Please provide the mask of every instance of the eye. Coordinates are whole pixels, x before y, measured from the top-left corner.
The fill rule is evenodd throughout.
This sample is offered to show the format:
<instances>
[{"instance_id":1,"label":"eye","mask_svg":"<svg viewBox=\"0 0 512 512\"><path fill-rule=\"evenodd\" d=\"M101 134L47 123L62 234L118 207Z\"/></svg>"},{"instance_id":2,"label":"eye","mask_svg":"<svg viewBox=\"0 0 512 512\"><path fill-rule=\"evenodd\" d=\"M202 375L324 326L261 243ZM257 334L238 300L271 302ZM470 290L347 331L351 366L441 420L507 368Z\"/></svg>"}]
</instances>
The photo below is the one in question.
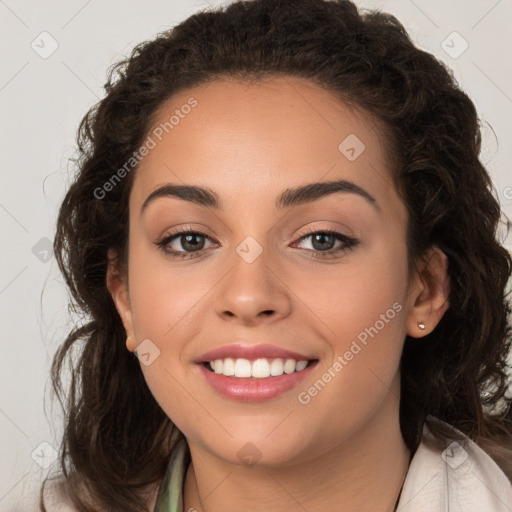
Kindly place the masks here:
<instances>
[{"instance_id":1,"label":"eye","mask_svg":"<svg viewBox=\"0 0 512 512\"><path fill-rule=\"evenodd\" d=\"M155 243L159 249L161 249L168 256L182 258L189 258L199 256L205 248L205 242L211 238L203 233L193 230L190 228L186 228L186 229L170 234Z\"/></svg>"},{"instance_id":2,"label":"eye","mask_svg":"<svg viewBox=\"0 0 512 512\"><path fill-rule=\"evenodd\" d=\"M204 233L194 230L189 227L167 235L155 243L158 248L164 252L164 254L172 258L183 258L188 259L201 256L208 247L205 247L206 242L212 239ZM309 239L311 248L303 247L301 248L311 253L315 257L322 258L333 257L345 251L354 247L359 243L357 239L334 230L325 229L321 230L312 231L307 234L302 236L293 246L301 245Z\"/></svg>"},{"instance_id":3,"label":"eye","mask_svg":"<svg viewBox=\"0 0 512 512\"><path fill-rule=\"evenodd\" d=\"M302 243L310 238L310 248L304 248L308 251L312 252L315 257L327 257L334 256L339 253L354 247L358 244L358 240L352 237L339 232L335 230L319 230L313 231L301 237L298 243ZM338 243L338 247L336 248L336 243Z\"/></svg>"}]
</instances>

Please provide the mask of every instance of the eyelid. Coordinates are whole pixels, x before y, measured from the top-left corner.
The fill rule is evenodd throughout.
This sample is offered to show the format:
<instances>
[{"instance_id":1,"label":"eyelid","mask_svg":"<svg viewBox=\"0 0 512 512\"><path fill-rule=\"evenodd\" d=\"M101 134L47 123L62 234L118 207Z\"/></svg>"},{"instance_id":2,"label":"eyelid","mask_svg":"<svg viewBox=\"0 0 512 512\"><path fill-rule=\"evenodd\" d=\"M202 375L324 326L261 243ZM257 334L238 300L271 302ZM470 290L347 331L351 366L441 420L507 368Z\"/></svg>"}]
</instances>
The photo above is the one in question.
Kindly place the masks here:
<instances>
[{"instance_id":1,"label":"eyelid","mask_svg":"<svg viewBox=\"0 0 512 512\"><path fill-rule=\"evenodd\" d=\"M195 226L191 224L187 224L174 227L164 231L164 234L160 235L156 240L159 241L166 239L179 234L185 234L190 233L199 234L212 239L216 238L214 236L209 234L209 231L207 227L201 224Z\"/></svg>"},{"instance_id":2,"label":"eyelid","mask_svg":"<svg viewBox=\"0 0 512 512\"><path fill-rule=\"evenodd\" d=\"M331 225L327 226L320 226L316 225L312 226L309 224L305 227L303 231L298 230L301 234L297 237L301 238L306 235L314 234L320 232L335 232L348 238L359 238L348 226L340 223L335 223L337 227L333 227L331 221Z\"/></svg>"},{"instance_id":3,"label":"eyelid","mask_svg":"<svg viewBox=\"0 0 512 512\"><path fill-rule=\"evenodd\" d=\"M173 228L165 233L167 234L162 235L156 239L153 243L156 245L166 245L172 240L188 234L196 234L204 237L216 243L215 238L204 231L203 232L203 228L198 229L191 226L191 225L179 226L181 227Z\"/></svg>"}]
</instances>

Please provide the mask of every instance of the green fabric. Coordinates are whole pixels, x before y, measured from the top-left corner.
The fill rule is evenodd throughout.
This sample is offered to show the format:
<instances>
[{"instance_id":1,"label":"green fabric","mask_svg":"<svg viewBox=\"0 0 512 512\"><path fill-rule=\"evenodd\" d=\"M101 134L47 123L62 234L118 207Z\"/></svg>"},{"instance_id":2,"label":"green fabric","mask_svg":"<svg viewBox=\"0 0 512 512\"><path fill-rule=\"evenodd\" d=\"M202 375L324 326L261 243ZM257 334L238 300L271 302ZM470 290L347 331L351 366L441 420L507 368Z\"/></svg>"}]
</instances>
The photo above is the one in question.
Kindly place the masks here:
<instances>
[{"instance_id":1,"label":"green fabric","mask_svg":"<svg viewBox=\"0 0 512 512\"><path fill-rule=\"evenodd\" d=\"M154 512L183 512L183 487L186 473L190 459L188 446L184 437L178 443L172 451L168 467L165 475L160 486L155 507Z\"/></svg>"}]
</instances>

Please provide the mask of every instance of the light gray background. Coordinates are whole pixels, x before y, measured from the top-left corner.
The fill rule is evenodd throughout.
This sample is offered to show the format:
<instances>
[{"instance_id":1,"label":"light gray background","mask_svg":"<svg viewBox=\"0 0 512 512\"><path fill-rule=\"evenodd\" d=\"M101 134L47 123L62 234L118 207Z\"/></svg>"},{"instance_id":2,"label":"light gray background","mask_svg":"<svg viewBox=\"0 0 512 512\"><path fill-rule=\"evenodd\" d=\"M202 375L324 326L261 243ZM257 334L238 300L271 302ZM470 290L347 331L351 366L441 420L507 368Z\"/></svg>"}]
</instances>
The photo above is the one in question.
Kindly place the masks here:
<instances>
[{"instance_id":1,"label":"light gray background","mask_svg":"<svg viewBox=\"0 0 512 512\"><path fill-rule=\"evenodd\" d=\"M41 480L48 470L40 467L50 464L59 445L60 427L57 407L51 407L48 379L52 355L71 327L67 307L67 294L53 256L45 251L52 239L58 206L70 181L76 129L86 110L102 97L107 68L128 53L134 45L174 25L199 9L220 5L221 1L163 0L88 0L46 1L0 0L1 68L0 72L1 152L0 224L1 228L0 314L2 358L0 364L0 511L35 510L31 503ZM511 142L512 96L512 0L368 0L355 2L361 7L378 8L396 15L419 46L436 55L452 68L459 83L474 101L485 124L483 159L492 174L499 198L508 216L512 218L512 146ZM45 60L31 47L33 40L42 50L51 48L48 36L39 36L45 30L58 42L58 49ZM456 59L452 53L461 51L464 41L449 36L452 57L442 47L443 41L456 30L470 46ZM506 246L512 247L510 236Z\"/></svg>"}]
</instances>

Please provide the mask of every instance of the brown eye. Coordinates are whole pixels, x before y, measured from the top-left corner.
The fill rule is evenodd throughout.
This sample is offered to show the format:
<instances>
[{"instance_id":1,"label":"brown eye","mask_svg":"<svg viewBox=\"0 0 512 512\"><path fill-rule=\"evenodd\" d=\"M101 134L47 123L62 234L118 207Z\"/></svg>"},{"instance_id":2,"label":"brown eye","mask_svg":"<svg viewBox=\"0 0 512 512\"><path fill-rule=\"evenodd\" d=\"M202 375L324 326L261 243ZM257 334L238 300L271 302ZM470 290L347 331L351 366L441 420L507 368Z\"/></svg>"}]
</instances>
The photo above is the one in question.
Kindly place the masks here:
<instances>
[{"instance_id":1,"label":"brown eye","mask_svg":"<svg viewBox=\"0 0 512 512\"><path fill-rule=\"evenodd\" d=\"M348 236L333 230L319 230L301 237L300 241L302 242L309 239L311 240L310 244L310 248L306 247L302 247L309 251L319 253L318 256L326 256L346 250L355 246L359 242L354 238ZM336 247L337 242L340 244Z\"/></svg>"},{"instance_id":2,"label":"brown eye","mask_svg":"<svg viewBox=\"0 0 512 512\"><path fill-rule=\"evenodd\" d=\"M154 244L167 255L174 257L190 258L191 257L199 256L205 248L205 244L210 238L205 234L200 232L189 230L183 230L170 235L169 235Z\"/></svg>"},{"instance_id":3,"label":"brown eye","mask_svg":"<svg viewBox=\"0 0 512 512\"><path fill-rule=\"evenodd\" d=\"M317 234L311 235L312 239L312 245L315 250L323 251L332 249L337 241L335 237L332 235L324 233L319 233Z\"/></svg>"},{"instance_id":4,"label":"brown eye","mask_svg":"<svg viewBox=\"0 0 512 512\"><path fill-rule=\"evenodd\" d=\"M197 233L192 234L180 235L173 237L185 251L191 251L200 250L204 248L205 242L204 237Z\"/></svg>"}]
</instances>

